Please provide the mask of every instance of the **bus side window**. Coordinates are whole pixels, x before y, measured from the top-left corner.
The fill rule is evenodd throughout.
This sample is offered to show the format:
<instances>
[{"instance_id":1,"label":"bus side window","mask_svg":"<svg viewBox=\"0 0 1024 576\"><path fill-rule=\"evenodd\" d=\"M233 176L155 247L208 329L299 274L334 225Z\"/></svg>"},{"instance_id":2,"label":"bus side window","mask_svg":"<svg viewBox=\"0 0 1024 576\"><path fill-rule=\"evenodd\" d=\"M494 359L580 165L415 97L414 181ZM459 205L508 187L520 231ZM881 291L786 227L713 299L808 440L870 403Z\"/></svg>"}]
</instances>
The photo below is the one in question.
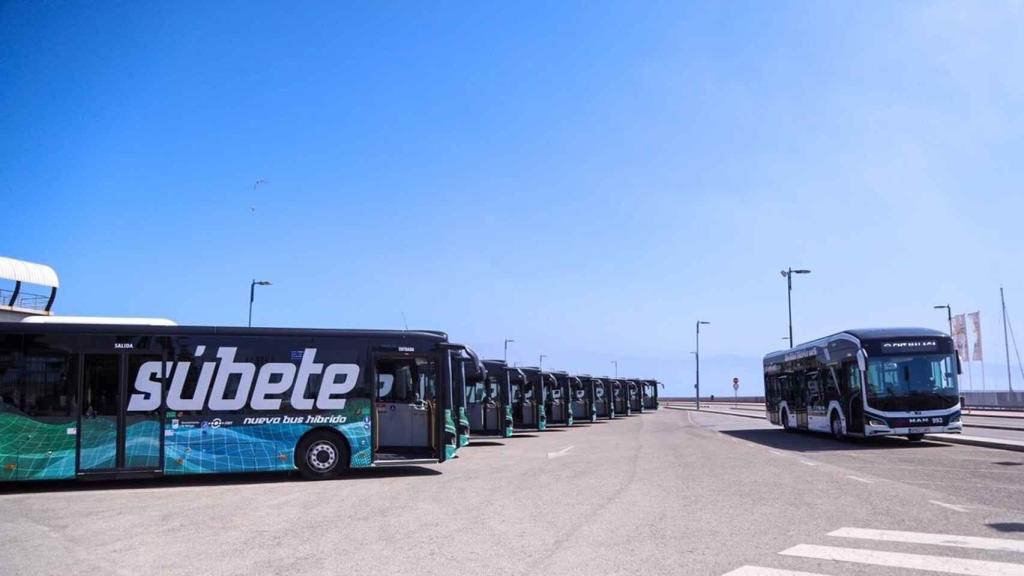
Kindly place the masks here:
<instances>
[{"instance_id":1,"label":"bus side window","mask_svg":"<svg viewBox=\"0 0 1024 576\"><path fill-rule=\"evenodd\" d=\"M846 377L845 381L850 397L853 397L859 394L861 390L861 384L860 371L857 365L853 363L847 364L846 373Z\"/></svg>"},{"instance_id":2,"label":"bus side window","mask_svg":"<svg viewBox=\"0 0 1024 576\"><path fill-rule=\"evenodd\" d=\"M822 398L819 375L819 371L816 370L805 374L805 382L807 390L808 405L813 406L822 406Z\"/></svg>"}]
</instances>

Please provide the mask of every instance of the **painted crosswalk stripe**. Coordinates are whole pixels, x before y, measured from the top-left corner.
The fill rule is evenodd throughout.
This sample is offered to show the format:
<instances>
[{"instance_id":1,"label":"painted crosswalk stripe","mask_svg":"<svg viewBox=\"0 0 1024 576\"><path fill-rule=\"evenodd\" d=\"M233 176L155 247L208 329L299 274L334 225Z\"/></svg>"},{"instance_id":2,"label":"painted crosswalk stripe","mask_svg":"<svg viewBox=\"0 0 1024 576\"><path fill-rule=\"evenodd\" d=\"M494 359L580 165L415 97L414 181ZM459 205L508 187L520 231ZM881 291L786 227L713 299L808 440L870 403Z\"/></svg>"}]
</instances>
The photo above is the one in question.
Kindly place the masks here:
<instances>
[{"instance_id":1,"label":"painted crosswalk stripe","mask_svg":"<svg viewBox=\"0 0 1024 576\"><path fill-rule=\"evenodd\" d=\"M752 566L749 565L738 568L722 576L828 576L822 574L798 571Z\"/></svg>"},{"instance_id":2,"label":"painted crosswalk stripe","mask_svg":"<svg viewBox=\"0 0 1024 576\"><path fill-rule=\"evenodd\" d=\"M1017 540L998 538L979 537L926 533L886 530L867 529L844 527L827 534L828 536L905 543L924 544L974 549L1024 553L1024 540Z\"/></svg>"},{"instance_id":3,"label":"painted crosswalk stripe","mask_svg":"<svg viewBox=\"0 0 1024 576\"><path fill-rule=\"evenodd\" d=\"M921 570L970 576L1021 576L1024 572L1024 564L988 561L916 554L877 551L873 550L801 544L778 553L781 555L897 568Z\"/></svg>"}]
</instances>

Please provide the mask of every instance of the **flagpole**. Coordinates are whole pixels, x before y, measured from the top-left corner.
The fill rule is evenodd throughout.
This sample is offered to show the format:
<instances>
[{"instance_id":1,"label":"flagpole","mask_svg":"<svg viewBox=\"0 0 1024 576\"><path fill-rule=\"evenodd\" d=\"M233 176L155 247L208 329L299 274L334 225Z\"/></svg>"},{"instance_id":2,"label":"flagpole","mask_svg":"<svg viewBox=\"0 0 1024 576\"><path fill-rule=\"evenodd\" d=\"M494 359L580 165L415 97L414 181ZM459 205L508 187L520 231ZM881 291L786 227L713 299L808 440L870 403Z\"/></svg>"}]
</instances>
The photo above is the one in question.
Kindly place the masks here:
<instances>
[{"instance_id":1,"label":"flagpole","mask_svg":"<svg viewBox=\"0 0 1024 576\"><path fill-rule=\"evenodd\" d=\"M1000 290L1004 331L1004 339L1006 358L1008 383L1007 383L1009 391L1013 392L1012 381L1012 373L1010 364L1009 347L1009 342L1007 326L1007 318L1005 301L1004 290L1001 285Z\"/></svg>"}]
</instances>

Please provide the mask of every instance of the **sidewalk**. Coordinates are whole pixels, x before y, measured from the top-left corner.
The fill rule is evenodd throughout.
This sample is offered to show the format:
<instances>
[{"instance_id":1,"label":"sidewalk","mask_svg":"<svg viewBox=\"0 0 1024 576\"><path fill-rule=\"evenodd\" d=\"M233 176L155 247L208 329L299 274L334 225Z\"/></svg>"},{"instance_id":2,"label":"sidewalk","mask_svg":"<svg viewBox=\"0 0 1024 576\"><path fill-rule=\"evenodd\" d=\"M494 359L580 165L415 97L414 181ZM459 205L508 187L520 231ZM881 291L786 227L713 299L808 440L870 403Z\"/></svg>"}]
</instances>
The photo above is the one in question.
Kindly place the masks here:
<instances>
[{"instance_id":1,"label":"sidewalk","mask_svg":"<svg viewBox=\"0 0 1024 576\"><path fill-rule=\"evenodd\" d=\"M929 434L925 437L930 440L935 440L949 443L1024 452L1024 441L1011 440L1007 439L988 438L958 434ZM704 412L739 417L765 420L764 415L746 414L730 411L702 409L699 412ZM668 409L697 411L694 407L675 405L666 405Z\"/></svg>"}]
</instances>

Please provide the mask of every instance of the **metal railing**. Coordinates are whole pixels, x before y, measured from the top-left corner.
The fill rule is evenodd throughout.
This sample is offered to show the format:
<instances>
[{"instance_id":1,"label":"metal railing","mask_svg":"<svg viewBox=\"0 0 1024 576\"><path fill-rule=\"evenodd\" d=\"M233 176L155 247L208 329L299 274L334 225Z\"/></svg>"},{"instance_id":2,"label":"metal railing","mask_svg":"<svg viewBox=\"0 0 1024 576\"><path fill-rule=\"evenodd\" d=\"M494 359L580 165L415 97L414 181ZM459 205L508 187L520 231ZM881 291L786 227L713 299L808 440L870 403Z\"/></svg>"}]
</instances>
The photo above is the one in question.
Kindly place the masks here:
<instances>
[{"instance_id":1,"label":"metal railing","mask_svg":"<svg viewBox=\"0 0 1024 576\"><path fill-rule=\"evenodd\" d=\"M11 299L14 294L13 290L0 288L0 307L10 307L30 310L45 311L50 298L50 295L42 295L26 292L23 290L18 293L12 306Z\"/></svg>"}]
</instances>

